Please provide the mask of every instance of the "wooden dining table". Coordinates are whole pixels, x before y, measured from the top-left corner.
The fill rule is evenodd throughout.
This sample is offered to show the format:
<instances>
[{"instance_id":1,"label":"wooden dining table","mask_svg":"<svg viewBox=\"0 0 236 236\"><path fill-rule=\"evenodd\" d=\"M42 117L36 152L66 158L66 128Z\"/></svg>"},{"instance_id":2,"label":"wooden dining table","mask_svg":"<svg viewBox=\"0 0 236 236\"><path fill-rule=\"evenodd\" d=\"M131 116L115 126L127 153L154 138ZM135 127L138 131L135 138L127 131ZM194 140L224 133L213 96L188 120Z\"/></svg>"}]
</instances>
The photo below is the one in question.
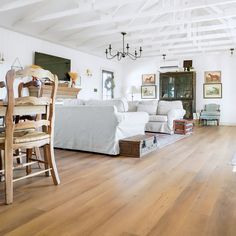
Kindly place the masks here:
<instances>
[{"instance_id":1,"label":"wooden dining table","mask_svg":"<svg viewBox=\"0 0 236 236\"><path fill-rule=\"evenodd\" d=\"M13 151L15 150L10 150L10 147L12 147L12 145L5 145L4 155L5 155L4 159L5 167L4 169L5 181L6 201L8 204L13 202L13 181L14 183L13 176ZM41 114L41 115L46 114L46 109L45 105L36 105L38 106L32 105L18 105L14 107L14 113L13 113L15 116L20 115L18 116ZM6 117L7 103L3 101L0 101L0 117Z\"/></svg>"}]
</instances>

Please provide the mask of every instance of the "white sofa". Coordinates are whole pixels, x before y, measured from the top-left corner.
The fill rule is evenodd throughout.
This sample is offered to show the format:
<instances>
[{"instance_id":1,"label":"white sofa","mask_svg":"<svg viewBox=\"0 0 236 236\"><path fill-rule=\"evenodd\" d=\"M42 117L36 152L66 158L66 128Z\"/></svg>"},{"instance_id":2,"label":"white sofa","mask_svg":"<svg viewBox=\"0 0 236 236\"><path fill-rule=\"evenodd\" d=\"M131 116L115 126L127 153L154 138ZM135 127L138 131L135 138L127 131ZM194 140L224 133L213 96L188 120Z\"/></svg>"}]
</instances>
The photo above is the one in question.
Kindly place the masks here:
<instances>
[{"instance_id":1,"label":"white sofa","mask_svg":"<svg viewBox=\"0 0 236 236\"><path fill-rule=\"evenodd\" d=\"M148 114L145 112L128 112L128 102L117 99L114 100L106 101L90 100L86 101L78 100L68 100L56 105L55 124L55 132L54 147L60 148L78 150L87 151L115 155L119 154L119 140L131 136L139 134L144 134L145 125L148 121Z\"/></svg>"},{"instance_id":2,"label":"white sofa","mask_svg":"<svg viewBox=\"0 0 236 236\"><path fill-rule=\"evenodd\" d=\"M182 119L184 116L186 112L183 108L182 102L180 101L162 101L153 100L149 101L141 101L129 102L129 111L136 112L136 111L141 112L147 112L149 115L149 120L147 124L146 125L145 130L149 132L159 132L164 133L173 134L173 121L177 119Z\"/></svg>"}]
</instances>

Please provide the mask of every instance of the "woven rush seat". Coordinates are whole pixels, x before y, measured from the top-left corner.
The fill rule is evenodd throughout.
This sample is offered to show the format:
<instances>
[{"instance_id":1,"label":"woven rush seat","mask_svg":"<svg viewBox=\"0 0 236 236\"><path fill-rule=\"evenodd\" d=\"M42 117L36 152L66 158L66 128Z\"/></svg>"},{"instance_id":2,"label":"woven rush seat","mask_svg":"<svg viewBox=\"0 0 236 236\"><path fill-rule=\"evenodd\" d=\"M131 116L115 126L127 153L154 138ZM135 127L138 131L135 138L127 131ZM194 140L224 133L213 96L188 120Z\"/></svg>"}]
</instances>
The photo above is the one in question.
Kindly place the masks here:
<instances>
[{"instance_id":1,"label":"woven rush seat","mask_svg":"<svg viewBox=\"0 0 236 236\"><path fill-rule=\"evenodd\" d=\"M50 137L50 135L46 133L40 131L30 130L21 130L23 131L18 131L14 132L13 141L13 143L17 143L32 142L42 140L51 138ZM0 143L4 143L5 141L5 133L1 133L0 136Z\"/></svg>"}]
</instances>

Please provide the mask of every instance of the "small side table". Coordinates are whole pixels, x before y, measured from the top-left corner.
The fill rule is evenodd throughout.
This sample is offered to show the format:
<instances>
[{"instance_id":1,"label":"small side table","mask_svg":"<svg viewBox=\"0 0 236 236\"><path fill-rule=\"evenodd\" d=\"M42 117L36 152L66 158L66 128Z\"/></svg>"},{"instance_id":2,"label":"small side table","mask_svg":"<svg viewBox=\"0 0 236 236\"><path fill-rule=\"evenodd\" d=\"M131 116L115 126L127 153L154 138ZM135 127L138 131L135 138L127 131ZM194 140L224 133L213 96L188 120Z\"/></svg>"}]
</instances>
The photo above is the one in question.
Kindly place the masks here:
<instances>
[{"instance_id":1,"label":"small side table","mask_svg":"<svg viewBox=\"0 0 236 236\"><path fill-rule=\"evenodd\" d=\"M181 120L174 120L174 133L177 134L183 134L185 135L194 133L193 132L193 120L179 119Z\"/></svg>"}]
</instances>

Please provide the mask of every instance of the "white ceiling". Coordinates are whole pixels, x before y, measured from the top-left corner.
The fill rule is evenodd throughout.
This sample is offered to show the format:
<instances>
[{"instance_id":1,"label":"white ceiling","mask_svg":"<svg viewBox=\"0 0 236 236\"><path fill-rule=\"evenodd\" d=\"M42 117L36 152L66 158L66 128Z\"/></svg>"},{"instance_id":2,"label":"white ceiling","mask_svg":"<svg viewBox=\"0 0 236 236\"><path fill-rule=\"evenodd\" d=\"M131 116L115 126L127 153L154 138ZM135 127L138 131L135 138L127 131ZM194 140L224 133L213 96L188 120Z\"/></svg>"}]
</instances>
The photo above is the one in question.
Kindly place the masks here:
<instances>
[{"instance_id":1,"label":"white ceiling","mask_svg":"<svg viewBox=\"0 0 236 236\"><path fill-rule=\"evenodd\" d=\"M164 54L171 55L188 55L204 52L229 51L230 48L234 48L236 43L236 0L0 0L0 26L77 49L83 51L103 57L105 57L105 50L111 42L113 48L117 49L121 49L122 45L122 39L120 32L127 32L126 40L130 45L131 51L142 46L143 48L143 56L150 57Z\"/></svg>"}]
</instances>

